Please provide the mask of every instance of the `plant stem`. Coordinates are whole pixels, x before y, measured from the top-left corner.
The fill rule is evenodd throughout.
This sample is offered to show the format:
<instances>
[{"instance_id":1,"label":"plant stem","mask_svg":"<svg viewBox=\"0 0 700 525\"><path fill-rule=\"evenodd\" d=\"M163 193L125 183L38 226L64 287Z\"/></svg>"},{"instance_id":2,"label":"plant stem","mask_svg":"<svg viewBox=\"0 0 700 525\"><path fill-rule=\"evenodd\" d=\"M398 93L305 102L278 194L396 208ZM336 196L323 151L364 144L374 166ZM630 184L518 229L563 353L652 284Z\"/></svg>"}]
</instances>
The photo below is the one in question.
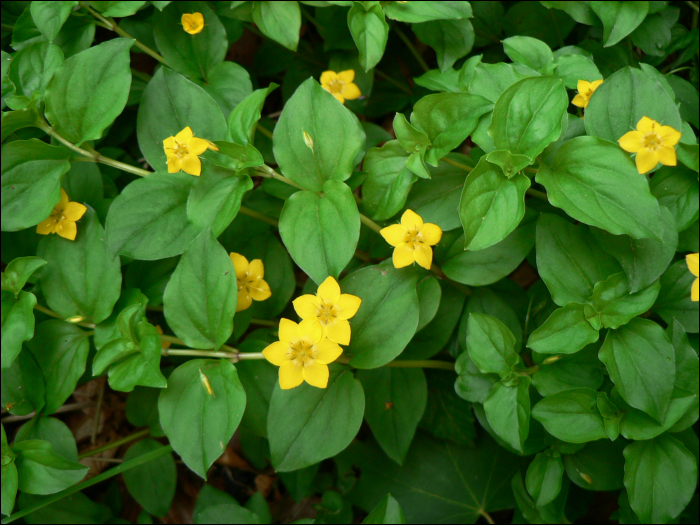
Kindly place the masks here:
<instances>
[{"instance_id":1,"label":"plant stem","mask_svg":"<svg viewBox=\"0 0 700 525\"><path fill-rule=\"evenodd\" d=\"M528 376L532 375L540 369L540 366L536 365L531 367L530 367L520 371L516 372L516 375L521 376Z\"/></svg>"},{"instance_id":2,"label":"plant stem","mask_svg":"<svg viewBox=\"0 0 700 525\"><path fill-rule=\"evenodd\" d=\"M441 369L454 371L455 367L454 363L450 362L433 360L395 360L383 365L387 367L406 368L424 368Z\"/></svg>"},{"instance_id":3,"label":"plant stem","mask_svg":"<svg viewBox=\"0 0 700 525\"><path fill-rule=\"evenodd\" d=\"M685 3L691 7L691 8L697 12L700 12L699 6L690 1L686 0L686 2Z\"/></svg>"},{"instance_id":4,"label":"plant stem","mask_svg":"<svg viewBox=\"0 0 700 525\"><path fill-rule=\"evenodd\" d=\"M384 80L388 81L403 91L411 97L414 93L406 85L395 79L382 71L375 69L374 70L375 74Z\"/></svg>"},{"instance_id":5,"label":"plant stem","mask_svg":"<svg viewBox=\"0 0 700 525\"><path fill-rule=\"evenodd\" d=\"M256 173L263 177L268 178L273 178L279 180L299 189L302 190L306 189L302 187L283 175L277 172L272 168L266 165L256 167Z\"/></svg>"},{"instance_id":6,"label":"plant stem","mask_svg":"<svg viewBox=\"0 0 700 525\"><path fill-rule=\"evenodd\" d=\"M169 453L173 450L171 445L167 445L123 463L90 479L47 497L39 503L23 509L16 513L2 520L3 525L14 521L29 514L58 501L65 497L73 494L129 470L154 460Z\"/></svg>"},{"instance_id":7,"label":"plant stem","mask_svg":"<svg viewBox=\"0 0 700 525\"><path fill-rule=\"evenodd\" d=\"M120 446L148 435L151 430L147 428L136 432L125 437L107 444L100 447L83 452L79 455L79 459L83 459L88 457L93 456Z\"/></svg>"},{"instance_id":8,"label":"plant stem","mask_svg":"<svg viewBox=\"0 0 700 525\"><path fill-rule=\"evenodd\" d=\"M191 349L165 349L164 347L161 351L161 355L166 356L190 356L204 358L212 358L233 359L237 357L237 353L222 351L215 351Z\"/></svg>"},{"instance_id":9,"label":"plant stem","mask_svg":"<svg viewBox=\"0 0 700 525\"><path fill-rule=\"evenodd\" d=\"M445 163L463 170L469 172L471 172L474 168L462 163L453 160L447 157L443 157L440 161L445 162Z\"/></svg>"},{"instance_id":10,"label":"plant stem","mask_svg":"<svg viewBox=\"0 0 700 525\"><path fill-rule=\"evenodd\" d=\"M267 326L277 328L279 325L279 321L270 320L253 318L250 323L263 326Z\"/></svg>"},{"instance_id":11,"label":"plant stem","mask_svg":"<svg viewBox=\"0 0 700 525\"><path fill-rule=\"evenodd\" d=\"M189 346L181 339L176 337L163 334L159 334L162 341L173 343L183 346ZM224 344L220 347L227 353L236 354L240 351L232 347ZM168 353L162 354L163 355L205 355L200 353L194 354L174 354L174 350L166 349L162 349ZM214 351L206 350L188 350L191 352L203 352L210 353Z\"/></svg>"},{"instance_id":12,"label":"plant stem","mask_svg":"<svg viewBox=\"0 0 700 525\"><path fill-rule=\"evenodd\" d=\"M95 324L84 322L72 322L65 319L57 313L37 303L33 308L45 314L50 316L82 327L94 329L95 328Z\"/></svg>"},{"instance_id":13,"label":"plant stem","mask_svg":"<svg viewBox=\"0 0 700 525\"><path fill-rule=\"evenodd\" d=\"M273 218L264 215L258 212L243 206L239 207L239 212L243 214L261 221L271 225L275 227L279 227L279 221Z\"/></svg>"},{"instance_id":14,"label":"plant stem","mask_svg":"<svg viewBox=\"0 0 700 525\"><path fill-rule=\"evenodd\" d=\"M479 509L479 513L489 524L494 525L495 525L495 522L489 514L483 509Z\"/></svg>"},{"instance_id":15,"label":"plant stem","mask_svg":"<svg viewBox=\"0 0 700 525\"><path fill-rule=\"evenodd\" d=\"M364 215L360 213L360 220L362 224L363 224L372 230L377 233L381 233L380 232L382 228L376 223Z\"/></svg>"},{"instance_id":16,"label":"plant stem","mask_svg":"<svg viewBox=\"0 0 700 525\"><path fill-rule=\"evenodd\" d=\"M271 140L273 139L273 134L266 128L260 124L258 123L256 126L257 131Z\"/></svg>"},{"instance_id":17,"label":"plant stem","mask_svg":"<svg viewBox=\"0 0 700 525\"><path fill-rule=\"evenodd\" d=\"M233 361L234 362L240 361L243 360L254 360L265 359L264 355L261 353L257 353L249 352L247 353L239 353Z\"/></svg>"},{"instance_id":18,"label":"plant stem","mask_svg":"<svg viewBox=\"0 0 700 525\"><path fill-rule=\"evenodd\" d=\"M527 194L538 199L542 200L546 202L549 202L548 198L546 193L530 188L526 190Z\"/></svg>"},{"instance_id":19,"label":"plant stem","mask_svg":"<svg viewBox=\"0 0 700 525\"><path fill-rule=\"evenodd\" d=\"M82 402L78 403L67 404L62 406L57 409L54 413L64 413L79 410L90 407L95 405L91 402ZM32 412L29 414L20 416L18 415L12 415L2 418L2 423L5 424L22 421L29 420L33 418L36 414L36 412Z\"/></svg>"},{"instance_id":20,"label":"plant stem","mask_svg":"<svg viewBox=\"0 0 700 525\"><path fill-rule=\"evenodd\" d=\"M391 26L392 28L402 40L406 46L416 59L418 63L425 72L429 71L431 69L429 67L422 57L418 52L408 37L403 32L396 23L392 23Z\"/></svg>"}]
</instances>

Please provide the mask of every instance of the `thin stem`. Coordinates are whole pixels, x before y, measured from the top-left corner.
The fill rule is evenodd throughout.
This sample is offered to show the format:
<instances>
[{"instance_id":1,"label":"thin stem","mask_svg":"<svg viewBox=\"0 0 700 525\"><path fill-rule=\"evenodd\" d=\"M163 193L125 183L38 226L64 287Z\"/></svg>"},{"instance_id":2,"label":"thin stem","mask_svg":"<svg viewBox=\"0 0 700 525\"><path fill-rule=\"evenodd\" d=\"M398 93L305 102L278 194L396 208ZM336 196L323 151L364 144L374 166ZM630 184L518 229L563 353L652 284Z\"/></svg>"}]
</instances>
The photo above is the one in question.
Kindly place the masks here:
<instances>
[{"instance_id":1,"label":"thin stem","mask_svg":"<svg viewBox=\"0 0 700 525\"><path fill-rule=\"evenodd\" d=\"M279 321L270 320L253 318L251 321L252 324L254 324L262 326L267 326L277 328L279 325Z\"/></svg>"},{"instance_id":2,"label":"thin stem","mask_svg":"<svg viewBox=\"0 0 700 525\"><path fill-rule=\"evenodd\" d=\"M101 386L98 397L95 414L95 422L94 422L90 440L91 444L94 444L96 440L99 428L99 424L101 419L100 415L104 399L104 395L106 388L106 383L105 378L101 378Z\"/></svg>"},{"instance_id":3,"label":"thin stem","mask_svg":"<svg viewBox=\"0 0 700 525\"><path fill-rule=\"evenodd\" d=\"M465 164L455 161L447 157L443 157L440 161L445 162L445 163L463 170L469 172L471 172L474 168Z\"/></svg>"},{"instance_id":4,"label":"thin stem","mask_svg":"<svg viewBox=\"0 0 700 525\"><path fill-rule=\"evenodd\" d=\"M8 29L6 30L13 31L14 29L14 27L15 26L2 23L3 24L0 24L3 29Z\"/></svg>"},{"instance_id":5,"label":"thin stem","mask_svg":"<svg viewBox=\"0 0 700 525\"><path fill-rule=\"evenodd\" d=\"M183 346L189 346L181 339L176 337L163 334L159 334L162 341L173 343ZM225 352L235 354L239 352L238 350L230 346L224 344L221 347ZM164 349L167 353L162 355L203 355L201 354L173 354L174 350ZM198 350L192 350L190 351L203 352L210 352L212 351Z\"/></svg>"},{"instance_id":6,"label":"thin stem","mask_svg":"<svg viewBox=\"0 0 700 525\"><path fill-rule=\"evenodd\" d=\"M261 353L246 352L248 353L240 353L231 361L235 362L243 360L258 360L265 359L264 355Z\"/></svg>"},{"instance_id":7,"label":"thin stem","mask_svg":"<svg viewBox=\"0 0 700 525\"><path fill-rule=\"evenodd\" d=\"M47 497L36 504L23 509L16 513L2 520L3 525L12 522L16 520L75 493L134 468L154 460L172 452L173 450L171 445L167 445L123 463L90 479Z\"/></svg>"},{"instance_id":8,"label":"thin stem","mask_svg":"<svg viewBox=\"0 0 700 525\"><path fill-rule=\"evenodd\" d=\"M233 359L237 357L237 353L222 351L196 350L197 349L167 349L163 348L161 351L161 355L166 356L188 356L204 358L212 358Z\"/></svg>"},{"instance_id":9,"label":"thin stem","mask_svg":"<svg viewBox=\"0 0 700 525\"><path fill-rule=\"evenodd\" d=\"M548 198L546 193L530 188L526 190L527 194L538 199L542 200L546 202L549 202Z\"/></svg>"},{"instance_id":10,"label":"thin stem","mask_svg":"<svg viewBox=\"0 0 700 525\"><path fill-rule=\"evenodd\" d=\"M64 318L59 314L37 303L33 308L45 314L58 319L63 320L82 327L94 329L96 325L92 323L82 322L72 322Z\"/></svg>"},{"instance_id":11,"label":"thin stem","mask_svg":"<svg viewBox=\"0 0 700 525\"><path fill-rule=\"evenodd\" d=\"M273 139L273 134L266 128L260 124L258 123L256 126L257 131L271 140Z\"/></svg>"},{"instance_id":12,"label":"thin stem","mask_svg":"<svg viewBox=\"0 0 700 525\"><path fill-rule=\"evenodd\" d=\"M376 223L364 215L360 213L360 219L361 223L377 233L380 233L382 228Z\"/></svg>"},{"instance_id":13,"label":"thin stem","mask_svg":"<svg viewBox=\"0 0 700 525\"><path fill-rule=\"evenodd\" d=\"M97 448L89 450L84 452L79 455L79 459L85 459L83 458L94 456L111 449L116 448L122 445L138 439L147 435L150 433L150 429L143 429L118 440L112 442Z\"/></svg>"},{"instance_id":14,"label":"thin stem","mask_svg":"<svg viewBox=\"0 0 700 525\"><path fill-rule=\"evenodd\" d=\"M300 9L302 16L311 22L316 28L321 34L322 30L320 27L318 22L310 15L303 9Z\"/></svg>"},{"instance_id":15,"label":"thin stem","mask_svg":"<svg viewBox=\"0 0 700 525\"><path fill-rule=\"evenodd\" d=\"M685 3L691 7L691 8L697 12L700 12L699 6L690 1L686 0L686 2Z\"/></svg>"},{"instance_id":16,"label":"thin stem","mask_svg":"<svg viewBox=\"0 0 700 525\"><path fill-rule=\"evenodd\" d=\"M416 59L419 64L424 71L427 72L431 69L429 67L422 57L418 52L411 41L399 27L397 23L392 23L391 26L392 28L402 40L406 46Z\"/></svg>"},{"instance_id":17,"label":"thin stem","mask_svg":"<svg viewBox=\"0 0 700 525\"><path fill-rule=\"evenodd\" d=\"M78 403L67 404L62 406L57 409L54 413L64 413L79 410L90 407L95 405L91 402L82 402ZM13 415L2 418L2 423L5 424L22 421L29 420L33 418L36 414L36 412L31 412L30 414L22 415Z\"/></svg>"},{"instance_id":18,"label":"thin stem","mask_svg":"<svg viewBox=\"0 0 700 525\"><path fill-rule=\"evenodd\" d=\"M479 513L489 524L493 525L496 523L495 522L489 514L483 509L479 509Z\"/></svg>"},{"instance_id":19,"label":"thin stem","mask_svg":"<svg viewBox=\"0 0 700 525\"><path fill-rule=\"evenodd\" d=\"M666 76L676 73L680 71L693 69L691 68L693 67L687 67L681 67L673 70L663 74Z\"/></svg>"},{"instance_id":20,"label":"thin stem","mask_svg":"<svg viewBox=\"0 0 700 525\"><path fill-rule=\"evenodd\" d=\"M383 365L387 367L406 368L424 368L441 369L454 371L455 367L454 363L444 361L428 360L395 360Z\"/></svg>"},{"instance_id":21,"label":"thin stem","mask_svg":"<svg viewBox=\"0 0 700 525\"><path fill-rule=\"evenodd\" d=\"M520 371L516 372L516 375L521 376L528 376L532 375L538 371L539 371L540 367L537 365L530 367Z\"/></svg>"},{"instance_id":22,"label":"thin stem","mask_svg":"<svg viewBox=\"0 0 700 525\"><path fill-rule=\"evenodd\" d=\"M262 165L264 166L260 166L256 169L256 173L263 177L276 179L286 183L301 190L305 189L288 178L274 170L274 169L266 165Z\"/></svg>"},{"instance_id":23,"label":"thin stem","mask_svg":"<svg viewBox=\"0 0 700 525\"><path fill-rule=\"evenodd\" d=\"M391 83L406 93L411 97L414 93L408 87L392 77L382 71L378 70L375 67L374 71L376 75L385 80Z\"/></svg>"},{"instance_id":24,"label":"thin stem","mask_svg":"<svg viewBox=\"0 0 700 525\"><path fill-rule=\"evenodd\" d=\"M261 221L271 225L275 227L279 227L279 221L264 215L258 212L243 206L239 207L239 212L243 214Z\"/></svg>"}]
</instances>

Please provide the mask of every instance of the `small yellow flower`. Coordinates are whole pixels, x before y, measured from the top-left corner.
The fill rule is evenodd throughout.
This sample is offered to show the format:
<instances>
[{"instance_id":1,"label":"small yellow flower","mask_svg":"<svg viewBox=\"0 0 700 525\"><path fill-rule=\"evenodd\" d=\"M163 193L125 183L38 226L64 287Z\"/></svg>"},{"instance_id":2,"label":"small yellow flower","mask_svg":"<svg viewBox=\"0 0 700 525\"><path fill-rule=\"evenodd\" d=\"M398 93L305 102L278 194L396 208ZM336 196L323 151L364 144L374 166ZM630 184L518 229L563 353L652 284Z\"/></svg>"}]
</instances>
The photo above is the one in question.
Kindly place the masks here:
<instances>
[{"instance_id":1,"label":"small yellow flower","mask_svg":"<svg viewBox=\"0 0 700 525\"><path fill-rule=\"evenodd\" d=\"M194 137L194 135L189 125L176 135L166 138L163 142L165 153L167 157L168 173L176 173L182 170L191 175L200 176L201 172L201 161L198 156L203 154L208 148L218 152L218 147L210 141Z\"/></svg>"},{"instance_id":2,"label":"small yellow flower","mask_svg":"<svg viewBox=\"0 0 700 525\"><path fill-rule=\"evenodd\" d=\"M230 257L233 264L237 280L238 294L237 307L236 312L242 311L248 309L251 305L253 300L258 301L263 301L267 299L271 296L271 291L267 282L263 280L264 274L264 264L259 258L249 262L244 256L236 253L230 253Z\"/></svg>"},{"instance_id":3,"label":"small yellow flower","mask_svg":"<svg viewBox=\"0 0 700 525\"><path fill-rule=\"evenodd\" d=\"M37 234L46 235L56 233L60 236L70 240L75 240L77 233L77 227L76 222L84 215L87 210L86 206L77 202L70 202L68 196L65 191L61 187L61 197L59 202L54 208L50 216L46 219L37 225Z\"/></svg>"},{"instance_id":4,"label":"small yellow flower","mask_svg":"<svg viewBox=\"0 0 700 525\"><path fill-rule=\"evenodd\" d=\"M344 104L345 100L353 100L360 97L361 93L357 85L353 83L355 75L354 70L348 70L337 73L332 71L327 71L323 72L320 78L321 84L323 88L330 93L340 102Z\"/></svg>"},{"instance_id":5,"label":"small yellow flower","mask_svg":"<svg viewBox=\"0 0 700 525\"><path fill-rule=\"evenodd\" d=\"M692 285L691 290L691 300L694 302L699 302L700 298L699 281L699 256L698 252L693 254L688 254L686 257L686 262L690 271L696 278Z\"/></svg>"},{"instance_id":6,"label":"small yellow flower","mask_svg":"<svg viewBox=\"0 0 700 525\"><path fill-rule=\"evenodd\" d=\"M572 99L572 104L578 107L586 108L590 100L590 98L598 87L603 83L603 79L590 82L583 80L578 80L577 87L578 94Z\"/></svg>"},{"instance_id":7,"label":"small yellow flower","mask_svg":"<svg viewBox=\"0 0 700 525\"><path fill-rule=\"evenodd\" d=\"M294 308L302 320L309 320L319 323L323 329L323 335L333 342L339 344L346 345L350 344L351 329L348 320L356 314L361 304L361 298L350 294L341 294L340 286L333 277L329 276L319 287L316 295L305 294L299 297L293 301Z\"/></svg>"},{"instance_id":8,"label":"small yellow flower","mask_svg":"<svg viewBox=\"0 0 700 525\"><path fill-rule=\"evenodd\" d=\"M323 330L320 324L312 319L304 320L298 324L290 320L282 318L279 324L279 341L271 344L263 350L264 357L271 363L279 367L279 380L281 389L291 389L301 384L304 380L311 385L320 388L327 388L329 373L328 365L337 359L342 353L342 348L337 344L323 337Z\"/></svg>"},{"instance_id":9,"label":"small yellow flower","mask_svg":"<svg viewBox=\"0 0 700 525\"><path fill-rule=\"evenodd\" d=\"M182 15L181 20L182 25L185 31L190 34L193 35L200 33L204 27L204 18L202 14L198 12L193 13L186 13Z\"/></svg>"},{"instance_id":10,"label":"small yellow flower","mask_svg":"<svg viewBox=\"0 0 700 525\"><path fill-rule=\"evenodd\" d=\"M636 166L640 174L646 173L653 169L658 163L668 166L675 166L677 162L675 148L681 136L680 132L669 126L664 126L656 121L644 116L637 122L637 129L626 133L617 141L626 152L636 153Z\"/></svg>"},{"instance_id":11,"label":"small yellow flower","mask_svg":"<svg viewBox=\"0 0 700 525\"><path fill-rule=\"evenodd\" d=\"M396 224L383 228L380 232L387 242L395 248L393 254L393 263L396 268L402 268L416 262L424 268L430 270L433 252L431 247L439 242L443 233L440 227L431 223L424 223L419 215L409 209L405 211L401 219L401 224Z\"/></svg>"}]
</instances>

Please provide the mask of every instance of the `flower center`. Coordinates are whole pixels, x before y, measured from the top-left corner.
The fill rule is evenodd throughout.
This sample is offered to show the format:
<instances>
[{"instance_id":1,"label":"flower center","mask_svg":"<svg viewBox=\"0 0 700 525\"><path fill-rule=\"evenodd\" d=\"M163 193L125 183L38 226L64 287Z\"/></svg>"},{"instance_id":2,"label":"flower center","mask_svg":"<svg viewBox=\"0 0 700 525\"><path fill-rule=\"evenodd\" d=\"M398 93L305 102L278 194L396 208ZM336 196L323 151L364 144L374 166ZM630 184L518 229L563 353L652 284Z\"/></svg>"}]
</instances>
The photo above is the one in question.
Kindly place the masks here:
<instances>
[{"instance_id":1,"label":"flower center","mask_svg":"<svg viewBox=\"0 0 700 525\"><path fill-rule=\"evenodd\" d=\"M329 84L329 88L331 93L340 93L344 87L344 83L339 79L332 79Z\"/></svg>"},{"instance_id":2,"label":"flower center","mask_svg":"<svg viewBox=\"0 0 700 525\"><path fill-rule=\"evenodd\" d=\"M187 155L188 155L188 148L186 144L175 143L177 144L175 148L174 149L174 154L180 159L181 159Z\"/></svg>"},{"instance_id":3,"label":"flower center","mask_svg":"<svg viewBox=\"0 0 700 525\"><path fill-rule=\"evenodd\" d=\"M414 250L419 248L423 245L424 241L423 236L421 231L415 230L408 230L405 235L405 242L410 248Z\"/></svg>"},{"instance_id":4,"label":"flower center","mask_svg":"<svg viewBox=\"0 0 700 525\"><path fill-rule=\"evenodd\" d=\"M307 339L301 339L291 344L290 359L296 366L308 366L313 363L315 355L315 351L312 344Z\"/></svg>"},{"instance_id":5,"label":"flower center","mask_svg":"<svg viewBox=\"0 0 700 525\"><path fill-rule=\"evenodd\" d=\"M319 321L323 324L328 324L332 322L336 319L338 314L336 306L332 304L322 303L320 308L318 308L317 313L317 317Z\"/></svg>"},{"instance_id":6,"label":"flower center","mask_svg":"<svg viewBox=\"0 0 700 525\"><path fill-rule=\"evenodd\" d=\"M658 150L662 145L662 141L660 136L653 131L652 131L644 135L644 147L653 151Z\"/></svg>"}]
</instances>

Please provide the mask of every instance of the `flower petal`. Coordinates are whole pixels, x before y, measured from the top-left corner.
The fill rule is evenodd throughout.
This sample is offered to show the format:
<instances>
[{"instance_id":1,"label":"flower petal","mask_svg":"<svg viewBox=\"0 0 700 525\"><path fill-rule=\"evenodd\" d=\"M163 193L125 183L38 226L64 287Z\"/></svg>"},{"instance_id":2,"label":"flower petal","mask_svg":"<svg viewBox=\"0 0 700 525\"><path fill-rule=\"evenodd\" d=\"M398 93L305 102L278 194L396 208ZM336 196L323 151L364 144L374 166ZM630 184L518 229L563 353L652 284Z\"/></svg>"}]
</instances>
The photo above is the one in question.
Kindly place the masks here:
<instances>
[{"instance_id":1,"label":"flower petal","mask_svg":"<svg viewBox=\"0 0 700 525\"><path fill-rule=\"evenodd\" d=\"M63 215L66 220L75 222L80 219L84 215L87 210L86 206L80 203L76 202L69 202L63 211Z\"/></svg>"},{"instance_id":2,"label":"flower petal","mask_svg":"<svg viewBox=\"0 0 700 525\"><path fill-rule=\"evenodd\" d=\"M338 344L346 345L350 345L351 329L349 322L345 320L338 319L325 326L325 336L331 341Z\"/></svg>"},{"instance_id":3,"label":"flower petal","mask_svg":"<svg viewBox=\"0 0 700 525\"><path fill-rule=\"evenodd\" d=\"M38 224L36 232L39 234L46 235L50 234L55 233L55 229L56 223L54 218L51 216Z\"/></svg>"},{"instance_id":4,"label":"flower petal","mask_svg":"<svg viewBox=\"0 0 700 525\"><path fill-rule=\"evenodd\" d=\"M279 337L280 341L289 342L293 342L299 340L302 336L302 332L298 324L286 318L282 318L280 321L279 330Z\"/></svg>"},{"instance_id":5,"label":"flower petal","mask_svg":"<svg viewBox=\"0 0 700 525\"><path fill-rule=\"evenodd\" d=\"M572 104L578 107L582 108L586 108L586 107L588 103L588 98L585 96L581 94L576 94L572 100Z\"/></svg>"},{"instance_id":6,"label":"flower petal","mask_svg":"<svg viewBox=\"0 0 700 525\"><path fill-rule=\"evenodd\" d=\"M195 155L190 154L186 156L182 161L182 170L191 175L200 176L201 172L201 162L199 158Z\"/></svg>"},{"instance_id":7,"label":"flower petal","mask_svg":"<svg viewBox=\"0 0 700 525\"><path fill-rule=\"evenodd\" d=\"M260 279L247 286L249 292L253 300L258 301L263 301L267 299L271 296L271 291L268 283L262 279Z\"/></svg>"},{"instance_id":8,"label":"flower petal","mask_svg":"<svg viewBox=\"0 0 700 525\"><path fill-rule=\"evenodd\" d=\"M661 138L663 146L675 146L679 141L681 137L681 132L675 129L670 126L661 126L658 130L658 134Z\"/></svg>"},{"instance_id":9,"label":"flower petal","mask_svg":"<svg viewBox=\"0 0 700 525\"><path fill-rule=\"evenodd\" d=\"M417 214L408 208L403 214L401 218L401 223L404 228L409 231L413 230L417 231L421 230L424 224L422 218Z\"/></svg>"},{"instance_id":10,"label":"flower petal","mask_svg":"<svg viewBox=\"0 0 700 525\"><path fill-rule=\"evenodd\" d=\"M421 231L423 237L423 241L427 244L431 246L437 244L440 240L442 235L442 231L440 227L435 224L431 223L425 223Z\"/></svg>"},{"instance_id":11,"label":"flower petal","mask_svg":"<svg viewBox=\"0 0 700 525\"><path fill-rule=\"evenodd\" d=\"M676 152L673 146L661 146L656 152L657 157L659 162L664 165L669 166L677 166Z\"/></svg>"},{"instance_id":12,"label":"flower petal","mask_svg":"<svg viewBox=\"0 0 700 525\"><path fill-rule=\"evenodd\" d=\"M421 266L426 269L430 270L432 262L432 257L433 253L431 248L429 246L421 245L416 248L414 252L415 261Z\"/></svg>"},{"instance_id":13,"label":"flower petal","mask_svg":"<svg viewBox=\"0 0 700 525\"><path fill-rule=\"evenodd\" d=\"M338 79L338 75L336 72L332 71L326 71L321 74L320 81L321 84L324 88L334 80Z\"/></svg>"},{"instance_id":14,"label":"flower petal","mask_svg":"<svg viewBox=\"0 0 700 525\"><path fill-rule=\"evenodd\" d=\"M700 300L700 290L699 279L696 278L692 285L691 290L691 301L695 302L699 302Z\"/></svg>"},{"instance_id":15,"label":"flower petal","mask_svg":"<svg viewBox=\"0 0 700 525\"><path fill-rule=\"evenodd\" d=\"M622 149L628 152L635 153L642 149L644 146L644 141L643 134L638 131L629 131L621 137L618 141L619 144Z\"/></svg>"},{"instance_id":16,"label":"flower petal","mask_svg":"<svg viewBox=\"0 0 700 525\"><path fill-rule=\"evenodd\" d=\"M210 143L206 140L197 137L193 137L190 141L188 145L188 150L190 154L196 155L200 155L204 153L208 148L209 150Z\"/></svg>"},{"instance_id":17,"label":"flower petal","mask_svg":"<svg viewBox=\"0 0 700 525\"><path fill-rule=\"evenodd\" d=\"M230 258L234 266L234 268L237 279L243 279L246 275L249 269L249 263L247 259L243 256L234 252L230 252Z\"/></svg>"},{"instance_id":18,"label":"flower petal","mask_svg":"<svg viewBox=\"0 0 700 525\"><path fill-rule=\"evenodd\" d=\"M75 240L77 233L77 227L75 222L67 221L62 222L56 229L56 233L60 236L70 240Z\"/></svg>"},{"instance_id":19,"label":"flower petal","mask_svg":"<svg viewBox=\"0 0 700 525\"><path fill-rule=\"evenodd\" d=\"M695 254L690 254L686 255L686 262L690 272L697 277L699 276L699 257L700 257L698 253L693 253Z\"/></svg>"},{"instance_id":20,"label":"flower petal","mask_svg":"<svg viewBox=\"0 0 700 525\"><path fill-rule=\"evenodd\" d=\"M355 75L355 71L351 69L352 70L348 70L342 71L337 74L337 78L342 82L346 84L351 83L354 81Z\"/></svg>"},{"instance_id":21,"label":"flower petal","mask_svg":"<svg viewBox=\"0 0 700 525\"><path fill-rule=\"evenodd\" d=\"M187 144L191 140L193 136L193 132L189 126L187 126L180 132L174 137L176 141L181 144Z\"/></svg>"},{"instance_id":22,"label":"flower petal","mask_svg":"<svg viewBox=\"0 0 700 525\"><path fill-rule=\"evenodd\" d=\"M353 317L357 313L362 301L359 297L349 294L342 294L337 304L336 305L338 310L337 313L339 319L346 320Z\"/></svg>"},{"instance_id":23,"label":"flower petal","mask_svg":"<svg viewBox=\"0 0 700 525\"><path fill-rule=\"evenodd\" d=\"M237 301L237 305L236 312L244 311L250 307L252 303L252 298L248 291L246 287L241 288L243 289L238 290Z\"/></svg>"},{"instance_id":24,"label":"flower petal","mask_svg":"<svg viewBox=\"0 0 700 525\"><path fill-rule=\"evenodd\" d=\"M168 149L173 150L177 145L177 141L176 143L175 137L171 136L165 139L164 138L163 144L165 151L166 149L166 154L168 154Z\"/></svg>"},{"instance_id":25,"label":"flower petal","mask_svg":"<svg viewBox=\"0 0 700 525\"><path fill-rule=\"evenodd\" d=\"M401 243L395 247L392 258L395 268L402 268L411 265L415 260L414 256L414 252L406 243Z\"/></svg>"},{"instance_id":26,"label":"flower petal","mask_svg":"<svg viewBox=\"0 0 700 525\"><path fill-rule=\"evenodd\" d=\"M406 228L400 224L394 224L381 229L380 233L389 245L396 246L405 242L407 233Z\"/></svg>"},{"instance_id":27,"label":"flower petal","mask_svg":"<svg viewBox=\"0 0 700 525\"><path fill-rule=\"evenodd\" d=\"M637 154L636 157L636 166L640 174L646 173L653 169L658 163L658 158L656 153L646 148L642 148Z\"/></svg>"},{"instance_id":28,"label":"flower petal","mask_svg":"<svg viewBox=\"0 0 700 525\"><path fill-rule=\"evenodd\" d=\"M264 265L261 259L255 259L250 262L248 272L249 277L253 279L262 279L264 276Z\"/></svg>"},{"instance_id":29,"label":"flower petal","mask_svg":"<svg viewBox=\"0 0 700 525\"><path fill-rule=\"evenodd\" d=\"M331 93L333 97L337 99L341 104L344 104L345 100L341 93L337 93L337 92L335 93Z\"/></svg>"},{"instance_id":30,"label":"flower petal","mask_svg":"<svg viewBox=\"0 0 700 525\"><path fill-rule=\"evenodd\" d=\"M343 352L343 350L338 344L333 342L326 338L321 339L314 347L315 352L314 359L318 362L326 365L331 363L337 359Z\"/></svg>"},{"instance_id":31,"label":"flower petal","mask_svg":"<svg viewBox=\"0 0 700 525\"><path fill-rule=\"evenodd\" d=\"M302 336L310 341L312 345L314 345L323 338L323 329L321 325L316 318L308 318L303 320L299 324L299 326Z\"/></svg>"},{"instance_id":32,"label":"flower petal","mask_svg":"<svg viewBox=\"0 0 700 525\"><path fill-rule=\"evenodd\" d=\"M362 93L357 85L351 82L343 85L341 91L341 95L347 100L354 100L360 97Z\"/></svg>"},{"instance_id":33,"label":"flower petal","mask_svg":"<svg viewBox=\"0 0 700 525\"><path fill-rule=\"evenodd\" d=\"M303 382L304 378L302 372L302 367L295 365L292 361L287 361L280 366L279 371L280 388L285 390L297 387Z\"/></svg>"},{"instance_id":34,"label":"flower petal","mask_svg":"<svg viewBox=\"0 0 700 525\"><path fill-rule=\"evenodd\" d=\"M324 365L316 361L315 361L302 368L302 375L304 380L312 386L320 388L326 388L328 383L329 375L329 370L327 365Z\"/></svg>"},{"instance_id":35,"label":"flower petal","mask_svg":"<svg viewBox=\"0 0 700 525\"><path fill-rule=\"evenodd\" d=\"M328 276L318 288L317 295L322 301L328 304L335 304L339 301L341 294L341 289L335 278Z\"/></svg>"},{"instance_id":36,"label":"flower petal","mask_svg":"<svg viewBox=\"0 0 700 525\"><path fill-rule=\"evenodd\" d=\"M181 163L180 159L174 156L172 156L167 158L168 173L176 173L180 171L181 171Z\"/></svg>"},{"instance_id":37,"label":"flower petal","mask_svg":"<svg viewBox=\"0 0 700 525\"><path fill-rule=\"evenodd\" d=\"M289 344L280 341L276 341L265 348L262 353L266 360L277 366L280 366L290 359L290 348Z\"/></svg>"},{"instance_id":38,"label":"flower petal","mask_svg":"<svg viewBox=\"0 0 700 525\"><path fill-rule=\"evenodd\" d=\"M588 91L591 87L591 83L585 80L580 79L577 83L577 92L582 95L586 96L588 92Z\"/></svg>"},{"instance_id":39,"label":"flower petal","mask_svg":"<svg viewBox=\"0 0 700 525\"><path fill-rule=\"evenodd\" d=\"M591 95L604 81L603 79L599 79L599 80L592 81L590 85Z\"/></svg>"},{"instance_id":40,"label":"flower petal","mask_svg":"<svg viewBox=\"0 0 700 525\"><path fill-rule=\"evenodd\" d=\"M644 134L651 132L653 129L655 124L659 123L648 117L644 116L637 122L636 130Z\"/></svg>"},{"instance_id":41,"label":"flower petal","mask_svg":"<svg viewBox=\"0 0 700 525\"><path fill-rule=\"evenodd\" d=\"M314 295L306 294L299 297L293 301L294 309L301 319L317 319L317 313L320 306L320 300Z\"/></svg>"}]
</instances>

